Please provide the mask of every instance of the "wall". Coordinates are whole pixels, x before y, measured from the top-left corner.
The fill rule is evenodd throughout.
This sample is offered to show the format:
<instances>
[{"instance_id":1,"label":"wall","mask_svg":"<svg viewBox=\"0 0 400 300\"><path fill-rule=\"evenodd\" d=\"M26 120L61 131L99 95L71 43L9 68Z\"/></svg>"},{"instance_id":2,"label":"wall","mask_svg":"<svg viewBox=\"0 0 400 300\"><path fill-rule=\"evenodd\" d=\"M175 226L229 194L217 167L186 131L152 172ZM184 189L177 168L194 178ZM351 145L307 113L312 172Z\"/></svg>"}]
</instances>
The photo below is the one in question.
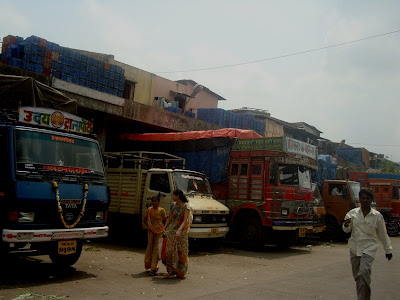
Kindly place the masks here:
<instances>
[{"instance_id":1,"label":"wall","mask_svg":"<svg viewBox=\"0 0 400 300\"><path fill-rule=\"evenodd\" d=\"M265 137L280 137L284 136L284 132L283 125L279 124L272 120L266 119L265 121L266 125L265 130Z\"/></svg>"}]
</instances>

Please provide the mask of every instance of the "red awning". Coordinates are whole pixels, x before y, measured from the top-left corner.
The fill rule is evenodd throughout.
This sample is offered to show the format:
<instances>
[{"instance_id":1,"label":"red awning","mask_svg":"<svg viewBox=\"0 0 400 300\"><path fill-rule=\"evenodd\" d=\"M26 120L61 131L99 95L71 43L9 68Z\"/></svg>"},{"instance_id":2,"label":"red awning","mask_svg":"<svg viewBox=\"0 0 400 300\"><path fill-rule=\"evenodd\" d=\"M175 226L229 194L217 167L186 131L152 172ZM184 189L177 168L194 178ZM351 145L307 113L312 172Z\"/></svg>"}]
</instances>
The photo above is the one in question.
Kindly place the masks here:
<instances>
[{"instance_id":1,"label":"red awning","mask_svg":"<svg viewBox=\"0 0 400 300\"><path fill-rule=\"evenodd\" d=\"M136 134L122 134L120 137L121 140L152 141L178 141L189 140L206 139L210 139L220 137L224 137L244 139L249 138L261 138L262 136L255 132L251 130L247 130L230 128L222 128L224 129L201 131L197 131L166 133L158 133Z\"/></svg>"}]
</instances>

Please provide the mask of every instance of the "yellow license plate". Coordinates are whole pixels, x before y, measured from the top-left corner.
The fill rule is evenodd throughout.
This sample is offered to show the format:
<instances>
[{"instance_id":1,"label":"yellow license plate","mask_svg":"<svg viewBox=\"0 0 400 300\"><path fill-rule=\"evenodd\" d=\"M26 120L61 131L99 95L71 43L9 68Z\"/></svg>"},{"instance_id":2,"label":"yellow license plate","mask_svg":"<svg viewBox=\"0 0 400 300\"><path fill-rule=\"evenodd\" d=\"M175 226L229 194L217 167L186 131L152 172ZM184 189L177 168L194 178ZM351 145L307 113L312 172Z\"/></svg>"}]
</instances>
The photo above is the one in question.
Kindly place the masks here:
<instances>
[{"instance_id":1,"label":"yellow license plate","mask_svg":"<svg viewBox=\"0 0 400 300\"><path fill-rule=\"evenodd\" d=\"M211 230L211 234L214 235L218 234L218 228L212 228Z\"/></svg>"},{"instance_id":2,"label":"yellow license plate","mask_svg":"<svg viewBox=\"0 0 400 300\"><path fill-rule=\"evenodd\" d=\"M58 254L63 255L69 255L75 253L77 249L77 241L75 240L70 240L68 241L58 241Z\"/></svg>"},{"instance_id":3,"label":"yellow license plate","mask_svg":"<svg viewBox=\"0 0 400 300\"><path fill-rule=\"evenodd\" d=\"M306 235L307 229L305 228L299 228L299 237L305 237Z\"/></svg>"}]
</instances>

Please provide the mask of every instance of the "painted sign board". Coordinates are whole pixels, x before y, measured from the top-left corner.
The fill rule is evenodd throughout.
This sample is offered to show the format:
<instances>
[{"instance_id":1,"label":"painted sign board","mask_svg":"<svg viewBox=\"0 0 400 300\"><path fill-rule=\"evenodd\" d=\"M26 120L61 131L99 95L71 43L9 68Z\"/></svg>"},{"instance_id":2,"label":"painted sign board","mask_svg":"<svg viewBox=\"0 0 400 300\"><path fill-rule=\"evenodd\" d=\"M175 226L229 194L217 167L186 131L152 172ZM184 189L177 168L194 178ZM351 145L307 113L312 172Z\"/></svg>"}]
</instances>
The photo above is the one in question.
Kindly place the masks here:
<instances>
[{"instance_id":1,"label":"painted sign board","mask_svg":"<svg viewBox=\"0 0 400 300\"><path fill-rule=\"evenodd\" d=\"M93 123L89 121L72 114L53 109L48 108L36 107L32 107L26 106L20 108L19 113L19 122L26 124L39 126L46 127L54 129L60 129L68 132L88 134L91 134L93 129Z\"/></svg>"}]
</instances>

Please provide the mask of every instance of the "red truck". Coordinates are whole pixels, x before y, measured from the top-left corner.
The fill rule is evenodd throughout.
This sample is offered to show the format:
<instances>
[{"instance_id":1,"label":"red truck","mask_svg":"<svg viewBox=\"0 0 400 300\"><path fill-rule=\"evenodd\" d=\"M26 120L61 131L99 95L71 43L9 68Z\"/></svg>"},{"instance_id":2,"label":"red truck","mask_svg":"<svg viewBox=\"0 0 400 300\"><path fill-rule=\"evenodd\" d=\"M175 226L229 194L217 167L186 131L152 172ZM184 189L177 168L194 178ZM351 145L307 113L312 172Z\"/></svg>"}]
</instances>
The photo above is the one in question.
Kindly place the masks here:
<instances>
[{"instance_id":1,"label":"red truck","mask_svg":"<svg viewBox=\"0 0 400 300\"><path fill-rule=\"evenodd\" d=\"M380 211L385 218L388 235L393 237L398 235L400 231L400 175L392 174L370 174L359 172L350 172L350 177L354 180L359 181L362 186L370 188L374 194L374 199L376 203L376 209Z\"/></svg>"},{"instance_id":2,"label":"red truck","mask_svg":"<svg viewBox=\"0 0 400 300\"><path fill-rule=\"evenodd\" d=\"M231 215L230 222L230 231L235 239L240 241L243 246L252 249L262 246L265 242L270 242L285 246L291 246L299 238L306 236L306 232L313 229L313 192L311 182L311 170L317 168L317 150L315 146L288 137L268 138L240 138L247 135L240 134L230 135L216 135L214 131L199 132L156 134L143 134L127 135L123 137L125 146L127 141L135 141L131 144L146 150L161 149L170 153L184 157L188 168L205 173L209 178L215 198L229 207ZM140 146L139 140L143 142Z\"/></svg>"}]
</instances>

